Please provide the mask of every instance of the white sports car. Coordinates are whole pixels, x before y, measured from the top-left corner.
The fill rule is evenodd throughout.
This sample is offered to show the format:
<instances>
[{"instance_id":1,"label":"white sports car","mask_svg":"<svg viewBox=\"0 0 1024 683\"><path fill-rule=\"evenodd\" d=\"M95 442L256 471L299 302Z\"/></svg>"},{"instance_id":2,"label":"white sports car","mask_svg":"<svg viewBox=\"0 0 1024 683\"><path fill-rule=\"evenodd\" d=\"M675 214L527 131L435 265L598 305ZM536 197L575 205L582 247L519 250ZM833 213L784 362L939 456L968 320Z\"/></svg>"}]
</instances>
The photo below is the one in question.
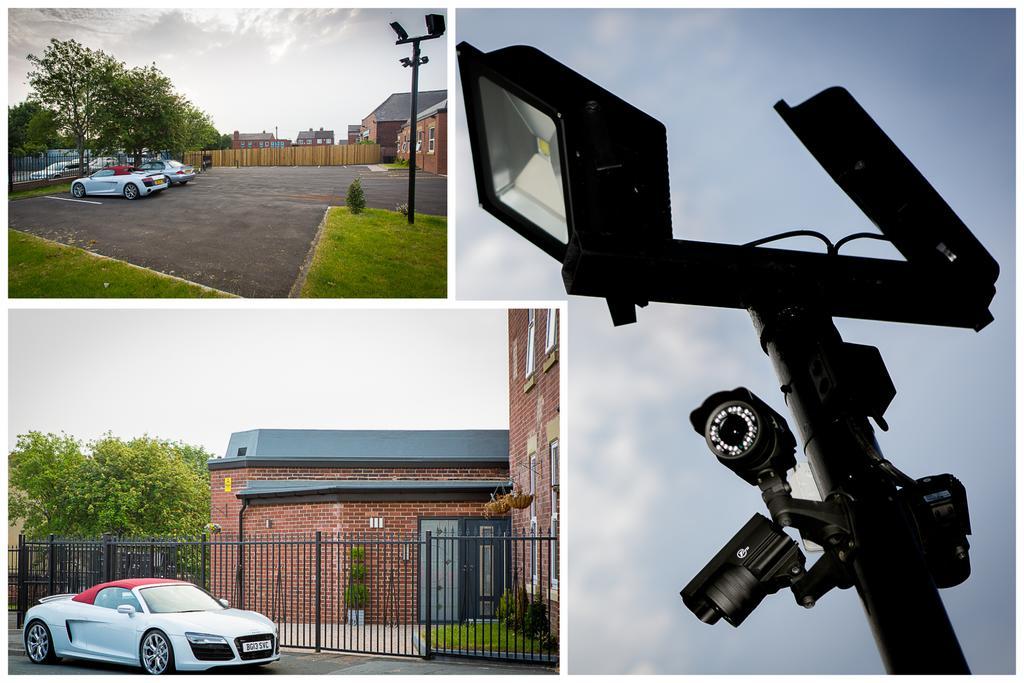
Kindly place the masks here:
<instances>
[{"instance_id":1,"label":"white sports car","mask_svg":"<svg viewBox=\"0 0 1024 683\"><path fill-rule=\"evenodd\" d=\"M81 198L87 195L123 195L126 199L133 200L165 188L169 185L167 177L163 173L138 170L128 166L113 166L98 170L86 177L73 181L70 192L77 198Z\"/></svg>"},{"instance_id":2,"label":"white sports car","mask_svg":"<svg viewBox=\"0 0 1024 683\"><path fill-rule=\"evenodd\" d=\"M77 595L65 594L45 598L26 612L24 634L25 653L33 663L54 663L62 656L140 666L149 674L204 670L219 666L267 664L280 659L277 628L270 619L256 612L230 609L226 601L216 599L196 585L182 581L152 578L132 579L100 584Z\"/></svg>"}]
</instances>

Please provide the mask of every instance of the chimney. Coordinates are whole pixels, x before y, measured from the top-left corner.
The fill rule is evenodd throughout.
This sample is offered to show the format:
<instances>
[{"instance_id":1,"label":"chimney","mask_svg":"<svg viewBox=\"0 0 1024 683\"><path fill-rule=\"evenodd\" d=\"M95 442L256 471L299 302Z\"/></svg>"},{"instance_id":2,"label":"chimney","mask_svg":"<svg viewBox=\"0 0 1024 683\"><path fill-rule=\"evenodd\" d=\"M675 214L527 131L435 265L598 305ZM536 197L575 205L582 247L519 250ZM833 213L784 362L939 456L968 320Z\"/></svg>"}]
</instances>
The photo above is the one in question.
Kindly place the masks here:
<instances>
[{"instance_id":1,"label":"chimney","mask_svg":"<svg viewBox=\"0 0 1024 683\"><path fill-rule=\"evenodd\" d=\"M236 129L233 133L233 139L237 140L239 137L239 131L237 130Z\"/></svg>"},{"instance_id":2,"label":"chimney","mask_svg":"<svg viewBox=\"0 0 1024 683\"><path fill-rule=\"evenodd\" d=\"M320 131L322 131L325 129L322 127L320 127Z\"/></svg>"}]
</instances>

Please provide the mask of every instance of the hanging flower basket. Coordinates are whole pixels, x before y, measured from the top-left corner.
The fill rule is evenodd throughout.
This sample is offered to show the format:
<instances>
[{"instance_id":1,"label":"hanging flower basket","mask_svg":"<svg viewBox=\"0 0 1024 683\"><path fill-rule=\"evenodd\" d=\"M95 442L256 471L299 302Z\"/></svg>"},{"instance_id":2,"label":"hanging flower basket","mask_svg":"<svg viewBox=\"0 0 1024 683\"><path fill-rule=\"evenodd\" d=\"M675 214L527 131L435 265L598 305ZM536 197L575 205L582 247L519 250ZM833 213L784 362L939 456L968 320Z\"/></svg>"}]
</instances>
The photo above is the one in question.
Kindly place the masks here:
<instances>
[{"instance_id":1,"label":"hanging flower basket","mask_svg":"<svg viewBox=\"0 0 1024 683\"><path fill-rule=\"evenodd\" d=\"M511 508L522 510L528 508L534 500L534 495L520 492L514 492L506 496L505 497Z\"/></svg>"},{"instance_id":2,"label":"hanging flower basket","mask_svg":"<svg viewBox=\"0 0 1024 683\"><path fill-rule=\"evenodd\" d=\"M503 495L496 498L493 498L484 505L485 512L491 516L498 516L506 514L510 511L511 507L507 500L507 496Z\"/></svg>"}]
</instances>

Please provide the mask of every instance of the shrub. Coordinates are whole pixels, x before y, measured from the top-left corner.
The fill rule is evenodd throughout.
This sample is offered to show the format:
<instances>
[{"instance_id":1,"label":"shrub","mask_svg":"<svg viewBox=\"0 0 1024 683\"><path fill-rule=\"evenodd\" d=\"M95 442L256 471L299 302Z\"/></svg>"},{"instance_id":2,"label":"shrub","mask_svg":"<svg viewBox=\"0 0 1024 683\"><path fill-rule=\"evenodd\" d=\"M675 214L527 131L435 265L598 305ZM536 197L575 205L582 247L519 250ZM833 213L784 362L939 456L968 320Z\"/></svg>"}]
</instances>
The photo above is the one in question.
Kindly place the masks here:
<instances>
[{"instance_id":1,"label":"shrub","mask_svg":"<svg viewBox=\"0 0 1024 683\"><path fill-rule=\"evenodd\" d=\"M360 609L365 607L369 602L369 591L365 584L361 583L354 583L345 589L345 602L348 609Z\"/></svg>"},{"instance_id":2,"label":"shrub","mask_svg":"<svg viewBox=\"0 0 1024 683\"><path fill-rule=\"evenodd\" d=\"M530 603L526 608L522 632L526 635L532 637L543 637L547 635L549 628L549 622L547 614L547 608L544 603L535 601Z\"/></svg>"},{"instance_id":3,"label":"shrub","mask_svg":"<svg viewBox=\"0 0 1024 683\"><path fill-rule=\"evenodd\" d=\"M365 196L361 184L360 179L356 178L349 186L346 197L346 205L352 214L357 214L362 212L366 205Z\"/></svg>"},{"instance_id":4,"label":"shrub","mask_svg":"<svg viewBox=\"0 0 1024 683\"><path fill-rule=\"evenodd\" d=\"M395 210L403 216L406 217L408 216L409 208L408 203L401 203L396 205Z\"/></svg>"}]
</instances>

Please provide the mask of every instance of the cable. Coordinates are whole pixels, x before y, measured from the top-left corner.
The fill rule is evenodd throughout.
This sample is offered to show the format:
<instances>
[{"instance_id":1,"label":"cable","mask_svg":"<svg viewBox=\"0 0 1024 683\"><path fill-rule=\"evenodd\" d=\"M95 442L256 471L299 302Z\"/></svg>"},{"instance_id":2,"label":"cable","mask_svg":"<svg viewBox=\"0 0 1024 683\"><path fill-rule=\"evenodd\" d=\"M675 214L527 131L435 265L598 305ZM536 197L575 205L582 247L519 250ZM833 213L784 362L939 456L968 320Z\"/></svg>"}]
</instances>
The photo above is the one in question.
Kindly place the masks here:
<instances>
[{"instance_id":1,"label":"cable","mask_svg":"<svg viewBox=\"0 0 1024 683\"><path fill-rule=\"evenodd\" d=\"M811 230L798 229L777 234L752 241L745 244L743 246L753 247L775 241L793 237L804 236L814 237L824 242L830 254L834 252L835 247L827 236L819 232Z\"/></svg>"},{"instance_id":2,"label":"cable","mask_svg":"<svg viewBox=\"0 0 1024 683\"><path fill-rule=\"evenodd\" d=\"M849 235L842 238L835 243L834 250L837 253L842 246L852 241L859 239L871 239L888 242L892 241L886 236L875 233L862 232Z\"/></svg>"}]
</instances>

